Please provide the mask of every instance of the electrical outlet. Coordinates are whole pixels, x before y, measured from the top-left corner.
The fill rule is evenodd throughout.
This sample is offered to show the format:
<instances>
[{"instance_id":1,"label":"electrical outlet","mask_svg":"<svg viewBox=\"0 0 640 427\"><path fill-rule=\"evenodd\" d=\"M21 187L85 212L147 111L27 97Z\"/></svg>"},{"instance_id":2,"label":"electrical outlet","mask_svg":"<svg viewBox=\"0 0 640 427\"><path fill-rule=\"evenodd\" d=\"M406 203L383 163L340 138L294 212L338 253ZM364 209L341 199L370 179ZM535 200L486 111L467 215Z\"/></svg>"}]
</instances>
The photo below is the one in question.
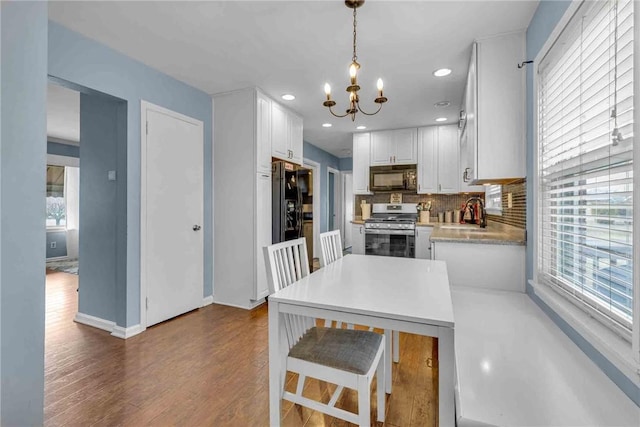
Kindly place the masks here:
<instances>
[{"instance_id":1,"label":"electrical outlet","mask_svg":"<svg viewBox=\"0 0 640 427\"><path fill-rule=\"evenodd\" d=\"M513 203L512 194L510 191L508 194L507 192L507 206L508 208L512 208L513 207Z\"/></svg>"},{"instance_id":2,"label":"electrical outlet","mask_svg":"<svg viewBox=\"0 0 640 427\"><path fill-rule=\"evenodd\" d=\"M50 247L51 249L55 249L56 247L56 242L54 241L52 242L50 242Z\"/></svg>"}]
</instances>

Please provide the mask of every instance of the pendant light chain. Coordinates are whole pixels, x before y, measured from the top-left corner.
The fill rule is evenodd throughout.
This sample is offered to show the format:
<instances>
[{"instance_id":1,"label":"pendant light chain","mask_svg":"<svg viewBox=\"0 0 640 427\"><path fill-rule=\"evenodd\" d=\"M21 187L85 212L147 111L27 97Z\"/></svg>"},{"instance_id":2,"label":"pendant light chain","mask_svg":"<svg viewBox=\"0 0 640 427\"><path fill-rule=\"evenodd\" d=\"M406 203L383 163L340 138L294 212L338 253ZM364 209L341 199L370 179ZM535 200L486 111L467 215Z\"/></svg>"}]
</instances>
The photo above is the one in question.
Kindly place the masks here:
<instances>
[{"instance_id":1,"label":"pendant light chain","mask_svg":"<svg viewBox=\"0 0 640 427\"><path fill-rule=\"evenodd\" d=\"M357 22L356 18L356 14L357 8L354 7L353 10L353 56L352 60L355 64L357 62L356 45L356 38L357 34L356 29Z\"/></svg>"}]
</instances>

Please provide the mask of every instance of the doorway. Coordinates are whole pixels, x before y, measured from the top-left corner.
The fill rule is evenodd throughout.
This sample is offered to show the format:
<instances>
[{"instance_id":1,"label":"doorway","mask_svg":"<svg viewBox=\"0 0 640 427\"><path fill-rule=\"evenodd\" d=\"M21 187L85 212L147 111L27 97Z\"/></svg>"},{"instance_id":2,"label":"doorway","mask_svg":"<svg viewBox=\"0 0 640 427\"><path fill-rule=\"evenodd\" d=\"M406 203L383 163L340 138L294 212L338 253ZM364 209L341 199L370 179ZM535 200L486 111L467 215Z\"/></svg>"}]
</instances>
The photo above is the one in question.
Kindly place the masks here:
<instances>
[{"instance_id":1,"label":"doorway","mask_svg":"<svg viewBox=\"0 0 640 427\"><path fill-rule=\"evenodd\" d=\"M342 236L342 240L344 243L344 236L340 219L341 203L341 186L340 171L329 166L327 169L327 178L328 182L327 189L327 231L340 230Z\"/></svg>"},{"instance_id":2,"label":"doorway","mask_svg":"<svg viewBox=\"0 0 640 427\"><path fill-rule=\"evenodd\" d=\"M204 241L202 228L204 219L203 182L203 165L204 131L202 122L164 108L143 101L141 115L142 119L141 196L141 287L142 291L141 306L142 319L147 327L203 306L203 291Z\"/></svg>"}]
</instances>

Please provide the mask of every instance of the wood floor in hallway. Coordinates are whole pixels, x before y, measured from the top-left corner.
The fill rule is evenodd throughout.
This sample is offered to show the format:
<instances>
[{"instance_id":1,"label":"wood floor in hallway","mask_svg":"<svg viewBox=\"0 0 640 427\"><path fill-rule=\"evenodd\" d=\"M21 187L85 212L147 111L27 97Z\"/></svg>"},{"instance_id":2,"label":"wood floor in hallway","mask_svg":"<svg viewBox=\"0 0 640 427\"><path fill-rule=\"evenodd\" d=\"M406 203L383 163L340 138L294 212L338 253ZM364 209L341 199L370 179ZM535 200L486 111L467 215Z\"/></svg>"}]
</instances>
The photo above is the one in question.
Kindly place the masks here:
<instances>
[{"instance_id":1,"label":"wood floor in hallway","mask_svg":"<svg viewBox=\"0 0 640 427\"><path fill-rule=\"evenodd\" d=\"M141 426L145 425L212 426L267 426L269 418L268 389L268 318L266 305L250 311L218 305L208 306L152 327L140 335L124 340L113 337L107 332L72 322L77 310L78 276L60 272L47 272L47 291L45 353L45 426ZM401 362L393 367L393 393L387 397L387 413L386 426L436 426L437 348L433 339L401 333ZM344 426L348 423L283 401L283 426ZM328 401L329 386L316 380L307 380L305 394L319 396ZM348 410L357 407L356 392L344 392L338 405ZM289 374L287 386L293 391L295 377ZM372 398L372 420L375 420L375 398Z\"/></svg>"}]
</instances>

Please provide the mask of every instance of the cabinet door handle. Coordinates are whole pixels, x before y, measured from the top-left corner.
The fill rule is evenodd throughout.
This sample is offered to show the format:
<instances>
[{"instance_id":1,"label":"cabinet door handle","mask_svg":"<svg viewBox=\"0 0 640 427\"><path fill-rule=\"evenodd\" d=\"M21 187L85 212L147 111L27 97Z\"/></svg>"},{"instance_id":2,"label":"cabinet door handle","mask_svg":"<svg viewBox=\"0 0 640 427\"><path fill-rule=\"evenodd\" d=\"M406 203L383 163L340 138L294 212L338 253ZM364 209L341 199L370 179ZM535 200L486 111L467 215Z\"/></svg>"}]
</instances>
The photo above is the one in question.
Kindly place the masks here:
<instances>
[{"instance_id":1,"label":"cabinet door handle","mask_svg":"<svg viewBox=\"0 0 640 427\"><path fill-rule=\"evenodd\" d=\"M439 184L438 187L438 191L441 191L441 184Z\"/></svg>"},{"instance_id":2,"label":"cabinet door handle","mask_svg":"<svg viewBox=\"0 0 640 427\"><path fill-rule=\"evenodd\" d=\"M393 156L393 161L395 164L396 160L396 156Z\"/></svg>"},{"instance_id":3,"label":"cabinet door handle","mask_svg":"<svg viewBox=\"0 0 640 427\"><path fill-rule=\"evenodd\" d=\"M362 227L359 227L359 231L361 235L362 233Z\"/></svg>"},{"instance_id":4,"label":"cabinet door handle","mask_svg":"<svg viewBox=\"0 0 640 427\"><path fill-rule=\"evenodd\" d=\"M421 186L419 183L418 185L418 189L420 192L421 188Z\"/></svg>"}]
</instances>

